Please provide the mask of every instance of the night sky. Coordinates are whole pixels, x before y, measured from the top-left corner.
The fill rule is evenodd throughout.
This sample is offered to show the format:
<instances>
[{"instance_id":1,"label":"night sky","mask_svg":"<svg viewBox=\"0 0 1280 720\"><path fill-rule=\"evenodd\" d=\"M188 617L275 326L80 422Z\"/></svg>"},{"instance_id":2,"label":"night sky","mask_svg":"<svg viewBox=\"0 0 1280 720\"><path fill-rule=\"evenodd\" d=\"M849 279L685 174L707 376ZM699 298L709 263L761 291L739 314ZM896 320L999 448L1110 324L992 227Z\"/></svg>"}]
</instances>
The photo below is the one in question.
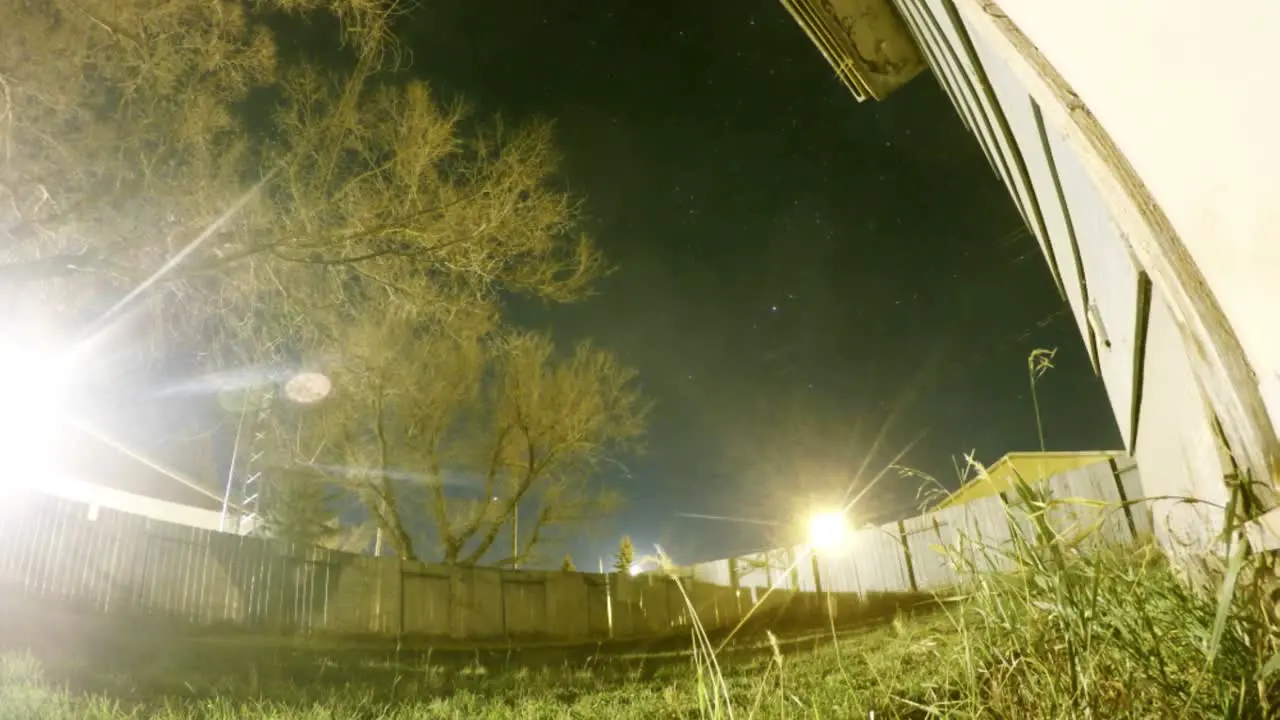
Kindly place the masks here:
<instances>
[{"instance_id":1,"label":"night sky","mask_svg":"<svg viewBox=\"0 0 1280 720\"><path fill-rule=\"evenodd\" d=\"M618 269L589 301L565 307L513 305L514 320L551 329L562 343L590 336L637 368L656 406L646 452L611 477L630 498L620 515L594 529L572 548L584 568L627 532L643 550L659 542L680 561L711 558L766 545L777 538L767 525L682 518L681 512L781 521L811 503L837 502L865 460L872 475L917 440L900 462L957 485L952 458L974 449L982 462L1037 446L1025 357L1035 347L1058 347L1057 366L1040 387L1049 449L1117 448L1119 436L1072 319L1012 202L932 77L923 76L884 103L857 104L777 0L488 0L429 0L405 27L418 72L445 98L464 97L481 114L501 113L507 121L553 117L564 158L564 182L584 199L591 230ZM913 513L922 480L890 472L854 510L860 519L885 521Z\"/></svg>"}]
</instances>

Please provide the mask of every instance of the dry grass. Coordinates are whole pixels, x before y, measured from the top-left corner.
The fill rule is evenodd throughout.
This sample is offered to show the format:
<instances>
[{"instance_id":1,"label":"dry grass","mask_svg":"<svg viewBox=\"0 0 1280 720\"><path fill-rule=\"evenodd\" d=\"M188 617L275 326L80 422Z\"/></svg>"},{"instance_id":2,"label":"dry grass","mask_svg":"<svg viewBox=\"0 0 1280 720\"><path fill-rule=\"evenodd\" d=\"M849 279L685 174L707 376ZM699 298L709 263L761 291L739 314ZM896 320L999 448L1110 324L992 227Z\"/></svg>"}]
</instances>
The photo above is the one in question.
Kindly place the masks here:
<instances>
[{"instance_id":1,"label":"dry grass","mask_svg":"<svg viewBox=\"0 0 1280 720\"><path fill-rule=\"evenodd\" d=\"M126 692L128 677L116 677L116 691L85 697L48 684L30 658L11 656L0 665L0 718L114 720L119 718L245 720L274 718L400 720L423 718L866 718L980 717L1037 718L1251 718L1268 716L1273 686L1260 679L1274 642L1266 619L1243 589L1234 593L1219 631L1219 598L1194 592L1174 574L1158 553L1148 549L1083 556L1062 548L1021 548L1021 572L976 578L967 594L932 613L900 618L875 629L792 648L767 642L760 652L717 656L707 641L695 639L692 652L683 657L495 672L478 668L421 667L398 670L392 688L361 681L340 687L234 682L174 668L174 691L159 697Z\"/></svg>"}]
</instances>

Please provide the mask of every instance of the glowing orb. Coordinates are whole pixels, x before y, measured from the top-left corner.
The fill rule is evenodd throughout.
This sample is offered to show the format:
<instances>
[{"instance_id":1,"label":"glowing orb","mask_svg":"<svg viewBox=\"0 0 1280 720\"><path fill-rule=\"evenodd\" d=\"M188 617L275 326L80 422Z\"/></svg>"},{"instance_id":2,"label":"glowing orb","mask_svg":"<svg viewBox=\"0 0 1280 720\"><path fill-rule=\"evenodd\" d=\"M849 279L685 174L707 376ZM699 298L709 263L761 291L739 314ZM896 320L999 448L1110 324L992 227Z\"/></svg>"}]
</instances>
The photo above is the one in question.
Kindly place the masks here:
<instances>
[{"instance_id":1,"label":"glowing orb","mask_svg":"<svg viewBox=\"0 0 1280 720\"><path fill-rule=\"evenodd\" d=\"M318 402L328 396L332 389L332 383L329 377L323 373L312 371L305 371L292 376L286 383L284 387L285 395L293 401L303 404L310 404Z\"/></svg>"},{"instance_id":2,"label":"glowing orb","mask_svg":"<svg viewBox=\"0 0 1280 720\"><path fill-rule=\"evenodd\" d=\"M0 457L4 457L6 482L22 481L29 482L38 481L57 456L56 448L64 433L63 417L71 380L69 356L23 342L9 342L9 337L0 342Z\"/></svg>"},{"instance_id":3,"label":"glowing orb","mask_svg":"<svg viewBox=\"0 0 1280 720\"><path fill-rule=\"evenodd\" d=\"M843 549L848 543L850 536L850 529L845 513L837 511L833 511L813 515L809 523L809 542L815 549L825 551L833 551Z\"/></svg>"}]
</instances>

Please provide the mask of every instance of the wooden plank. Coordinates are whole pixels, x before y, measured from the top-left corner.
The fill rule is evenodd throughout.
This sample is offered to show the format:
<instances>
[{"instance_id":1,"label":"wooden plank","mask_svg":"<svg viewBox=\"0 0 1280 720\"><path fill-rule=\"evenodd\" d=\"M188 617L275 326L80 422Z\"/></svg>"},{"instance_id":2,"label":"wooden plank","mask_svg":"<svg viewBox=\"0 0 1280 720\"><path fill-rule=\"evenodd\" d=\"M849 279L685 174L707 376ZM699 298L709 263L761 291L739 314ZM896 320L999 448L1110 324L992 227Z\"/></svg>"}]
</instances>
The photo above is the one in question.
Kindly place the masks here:
<instances>
[{"instance_id":1,"label":"wooden plank","mask_svg":"<svg viewBox=\"0 0 1280 720\"><path fill-rule=\"evenodd\" d=\"M860 102L871 98L883 100L924 70L924 61L890 0L781 0L784 6L819 49L845 85Z\"/></svg>"},{"instance_id":2,"label":"wooden plank","mask_svg":"<svg viewBox=\"0 0 1280 720\"><path fill-rule=\"evenodd\" d=\"M1135 438L1128 431L1133 414L1135 350L1139 314L1146 311L1140 302L1140 271L1130 254L1127 243L1113 219L1102 196L1075 152L1060 133L1052 132L1048 134L1048 145L1062 185L1062 191L1075 231L1082 271L1088 288L1090 304L1085 313L1097 343L1098 365L1118 427L1122 428L1126 446L1132 449Z\"/></svg>"},{"instance_id":3,"label":"wooden plank","mask_svg":"<svg viewBox=\"0 0 1280 720\"><path fill-rule=\"evenodd\" d=\"M1000 58L974 38L959 16L953 0L937 0L945 15L943 21L959 43L956 49L964 54L974 75L975 85L990 116L1000 150L1006 157L1009 178L1013 181L1007 188L1015 201L1024 211L1024 218L1039 246L1060 294L1065 298L1066 290L1054 246L1049 241L1049 232L1043 206L1047 203L1052 211L1056 196L1037 162L1036 154L1041 148L1031 107L1030 97Z\"/></svg>"},{"instance_id":4,"label":"wooden plank","mask_svg":"<svg viewBox=\"0 0 1280 720\"><path fill-rule=\"evenodd\" d=\"M1020 169L1020 154L1017 146L1010 137L1002 109L992 93L983 68L970 47L966 30L957 25L953 16L954 9L949 0L916 0L924 22L934 37L934 42L946 52L982 130L981 136L987 144L998 174L1025 223L1034 233L1040 225L1038 205Z\"/></svg>"},{"instance_id":5,"label":"wooden plank","mask_svg":"<svg viewBox=\"0 0 1280 720\"><path fill-rule=\"evenodd\" d=\"M928 47L931 55L936 59L935 70L941 69L940 77L945 77L954 90L954 97L993 171L1007 187L1011 187L1007 169L998 150L989 120L979 102L970 76L961 62L954 47L943 33L926 0L900 0L904 15L917 31L924 47Z\"/></svg>"},{"instance_id":6,"label":"wooden plank","mask_svg":"<svg viewBox=\"0 0 1280 720\"><path fill-rule=\"evenodd\" d=\"M1090 347L1091 361L1097 364L1085 311L1089 300L1083 274L1079 264L1074 227L1067 209L1056 167L1049 149L1042 114L1018 78L999 55L990 49L985 38L968 32L975 54L984 69L994 97L1002 110L1012 142L1020 151L1025 181L1039 208L1040 226L1033 228L1045 259L1049 264L1060 290L1071 307L1082 336Z\"/></svg>"},{"instance_id":7,"label":"wooden plank","mask_svg":"<svg viewBox=\"0 0 1280 720\"><path fill-rule=\"evenodd\" d=\"M1155 500L1150 503L1154 537L1174 557L1202 553L1214 547L1216 534L1223 524L1222 508L1227 504L1228 494L1223 478L1227 469L1222 465L1211 423L1211 412L1199 393L1183 339L1170 310L1162 298L1152 300L1146 347L1144 391L1136 445L1136 459L1141 470L1142 496L1184 498L1207 501L1190 503L1179 500Z\"/></svg>"}]
</instances>

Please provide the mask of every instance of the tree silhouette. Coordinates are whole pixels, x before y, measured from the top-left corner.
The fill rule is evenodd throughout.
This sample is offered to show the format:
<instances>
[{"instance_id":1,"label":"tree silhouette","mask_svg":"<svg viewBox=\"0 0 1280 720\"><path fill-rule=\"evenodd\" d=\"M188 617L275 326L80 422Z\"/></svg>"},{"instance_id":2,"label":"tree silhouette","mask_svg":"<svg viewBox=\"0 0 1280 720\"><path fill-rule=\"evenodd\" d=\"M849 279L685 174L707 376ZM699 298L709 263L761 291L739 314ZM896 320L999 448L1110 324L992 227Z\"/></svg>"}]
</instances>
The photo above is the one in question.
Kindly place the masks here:
<instances>
[{"instance_id":1,"label":"tree silhouette","mask_svg":"<svg viewBox=\"0 0 1280 720\"><path fill-rule=\"evenodd\" d=\"M405 559L426 553L404 516L422 508L437 542L434 555L449 563L519 563L523 557L488 556L519 511L519 554L527 557L553 528L600 515L615 499L592 485L596 469L642 433L645 406L633 384L634 373L606 352L583 345L562 357L548 337L504 328L501 308L512 295L566 303L585 297L608 269L594 242L582 232L579 202L562 187L550 122L514 127L469 117L463 104L443 102L426 83L411 79L391 22L411 5L399 0L44 0L0 3L0 303L9 315L94 323L127 318L141 358L198 377L214 395L266 396L259 434L267 471L281 476L270 532L304 539L318 534L316 489L327 483L358 499L389 544ZM296 369L322 368L333 390L318 406L305 407L271 390ZM290 22L333 30L324 62L288 50ZM450 493L450 477L480 477L483 496Z\"/></svg>"},{"instance_id":2,"label":"tree silhouette","mask_svg":"<svg viewBox=\"0 0 1280 720\"><path fill-rule=\"evenodd\" d=\"M629 536L623 536L620 542L618 551L615 559L614 568L617 572L626 573L630 573L632 567L634 563L634 547L632 541Z\"/></svg>"},{"instance_id":3,"label":"tree silhouette","mask_svg":"<svg viewBox=\"0 0 1280 720\"><path fill-rule=\"evenodd\" d=\"M522 564L549 539L549 533L580 525L611 511L617 504L616 493L594 482L597 469L632 448L643 432L648 407L635 386L635 372L621 365L610 352L585 344L561 356L546 335L496 329L471 337L448 334L436 326L403 328L404 319L386 318L344 328L345 364L330 371L335 387L346 390L318 405L278 416L271 464L338 483L359 499L398 556L408 559L435 558L446 564ZM449 481L457 476L474 478L479 492L457 492ZM430 548L405 519L411 516L433 536L437 546ZM501 541L517 525L521 531L516 558Z\"/></svg>"},{"instance_id":4,"label":"tree silhouette","mask_svg":"<svg viewBox=\"0 0 1280 720\"><path fill-rule=\"evenodd\" d=\"M338 535L338 524L331 506L335 493L333 487L320 479L279 473L269 477L265 484L265 495L262 506L262 532L270 538L306 545L324 545Z\"/></svg>"}]
</instances>

